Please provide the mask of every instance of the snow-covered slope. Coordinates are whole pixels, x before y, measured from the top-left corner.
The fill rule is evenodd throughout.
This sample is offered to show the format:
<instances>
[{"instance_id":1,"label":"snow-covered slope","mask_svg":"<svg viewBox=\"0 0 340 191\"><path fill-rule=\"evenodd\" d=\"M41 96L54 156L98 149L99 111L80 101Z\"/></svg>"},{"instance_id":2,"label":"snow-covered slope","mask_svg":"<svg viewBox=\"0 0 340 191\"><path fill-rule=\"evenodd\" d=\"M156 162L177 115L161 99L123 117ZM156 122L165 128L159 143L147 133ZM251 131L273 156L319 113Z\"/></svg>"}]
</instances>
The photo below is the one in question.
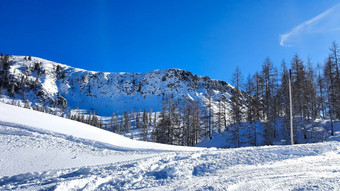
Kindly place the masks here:
<instances>
[{"instance_id":1,"label":"snow-covered slope","mask_svg":"<svg viewBox=\"0 0 340 191\"><path fill-rule=\"evenodd\" d=\"M2 138L0 147L3 149L1 153L1 166L0 175L12 175L32 171L37 171L59 168L108 163L108 161L113 162L124 160L130 160L141 154L137 153L130 157L130 156L121 151L129 151L133 152L142 151L174 151L178 150L185 151L201 150L193 147L183 147L131 140L131 139L91 126L71 120L27 109L19 108L9 105L0 103L0 134ZM14 164L12 159L18 159L20 162ZM144 152L141 156L145 156L149 152ZM18 146L11 148L14 144Z\"/></svg>"},{"instance_id":2,"label":"snow-covered slope","mask_svg":"<svg viewBox=\"0 0 340 191\"><path fill-rule=\"evenodd\" d=\"M48 114L35 111L27 109L17 109L17 107L1 103L0 112L1 113L0 120L5 124L12 126L19 125L27 127L27 129L38 128L33 130L35 131L47 134L52 134L58 136L59 134L63 135L67 135L67 139L81 142L86 143L89 139L91 142L91 144L97 144L104 147L111 147L116 150L135 150L133 149L142 150L161 150L163 151L168 150L172 151L181 150L181 151L188 150L186 151L200 150L199 148L191 147L183 147L171 145L161 144L151 142L147 142L132 140L123 136L82 123Z\"/></svg>"},{"instance_id":3,"label":"snow-covered slope","mask_svg":"<svg viewBox=\"0 0 340 191\"><path fill-rule=\"evenodd\" d=\"M331 121L328 119L319 119L314 121L306 120L301 119L296 117L294 123L296 127L295 131L294 140L295 144L313 143L334 140L340 141L340 121L337 120L333 121L334 131L335 136L331 136ZM257 146L270 145L266 139L265 134L265 121L259 121L255 123L244 122L240 124L240 143L239 147L253 146L255 145ZM194 146L202 147L231 148L237 147L234 140L231 132L227 131L223 131L223 132L219 134L213 135L212 139L205 140ZM279 118L275 120L275 124L274 126L276 134L275 138L271 139L273 145L286 145L290 144L290 134L289 130L286 125L284 118ZM256 127L256 139L254 139L255 136L248 131L253 127Z\"/></svg>"},{"instance_id":4,"label":"snow-covered slope","mask_svg":"<svg viewBox=\"0 0 340 191\"><path fill-rule=\"evenodd\" d=\"M234 149L209 149L171 146L130 140L118 135L97 128L54 116L22 108L0 104L0 190L131 190L135 189L148 190L340 190L340 143L336 141L305 145L253 147Z\"/></svg>"},{"instance_id":5,"label":"snow-covered slope","mask_svg":"<svg viewBox=\"0 0 340 191\"><path fill-rule=\"evenodd\" d=\"M14 93L3 92L5 95L12 94L19 99L26 99L33 103L39 103L54 107L63 105L66 100L69 107L72 108L93 109L101 115L108 116L117 111L124 112L133 109L137 112L140 108L149 110L151 107L155 111L159 110L161 105L162 97L168 95L173 95L179 99L194 99L203 104L208 102L208 97L212 97L214 102L223 96L225 103L228 104L230 93L233 87L223 81L213 80L208 77L197 76L188 71L176 69L157 70L145 73L113 73L88 71L34 57L29 60L22 56L10 56L10 73L13 77L12 81L16 82L15 87L8 87L13 89Z\"/></svg>"}]
</instances>

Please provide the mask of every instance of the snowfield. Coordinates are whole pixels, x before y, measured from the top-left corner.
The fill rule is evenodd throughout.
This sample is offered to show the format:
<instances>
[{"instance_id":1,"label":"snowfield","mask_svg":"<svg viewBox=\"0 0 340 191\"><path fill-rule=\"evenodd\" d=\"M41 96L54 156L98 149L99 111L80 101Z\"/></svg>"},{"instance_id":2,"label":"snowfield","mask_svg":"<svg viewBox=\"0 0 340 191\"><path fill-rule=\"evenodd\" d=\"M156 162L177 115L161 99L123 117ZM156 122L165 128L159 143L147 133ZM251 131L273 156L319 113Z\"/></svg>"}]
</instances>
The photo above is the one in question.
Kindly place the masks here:
<instances>
[{"instance_id":1,"label":"snowfield","mask_svg":"<svg viewBox=\"0 0 340 191\"><path fill-rule=\"evenodd\" d=\"M173 146L132 140L119 135L77 122L55 116L0 103L0 190L132 190L136 189L145 190L340 190L340 142L334 141L312 144L288 146L272 146L252 147L233 149L224 149L187 147ZM337 136L331 140L339 140Z\"/></svg>"}]
</instances>

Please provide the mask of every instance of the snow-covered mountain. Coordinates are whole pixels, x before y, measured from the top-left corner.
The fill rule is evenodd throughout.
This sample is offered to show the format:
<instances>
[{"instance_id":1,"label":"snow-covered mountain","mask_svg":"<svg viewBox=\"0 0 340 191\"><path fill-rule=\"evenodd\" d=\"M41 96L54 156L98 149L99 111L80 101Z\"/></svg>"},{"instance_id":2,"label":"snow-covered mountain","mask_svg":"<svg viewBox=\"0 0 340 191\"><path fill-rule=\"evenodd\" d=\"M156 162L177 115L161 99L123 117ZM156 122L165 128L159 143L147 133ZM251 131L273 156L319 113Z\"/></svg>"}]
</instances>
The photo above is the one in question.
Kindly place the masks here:
<instances>
[{"instance_id":1,"label":"snow-covered mountain","mask_svg":"<svg viewBox=\"0 0 340 191\"><path fill-rule=\"evenodd\" d=\"M88 71L39 58L34 57L14 56L9 56L10 66L9 71L12 77L11 81L14 87L8 87L8 89L2 90L2 94L10 95L19 99L26 99L34 104L39 103L46 106L59 107L67 106L71 108L93 109L101 115L111 115L113 111L119 110L120 112L129 111L132 109L137 110L140 108L149 110L151 108L155 111L160 110L162 98L163 96L172 95L179 100L192 99L196 100L203 104L207 104L211 96L213 106L216 105L218 99L223 98L224 103L228 105L230 94L233 87L226 82L195 75L188 71L176 69L157 70L145 73L115 73Z\"/></svg>"},{"instance_id":2,"label":"snow-covered mountain","mask_svg":"<svg viewBox=\"0 0 340 191\"><path fill-rule=\"evenodd\" d=\"M334 127L336 132L333 141L313 144L305 144L290 146L268 146L231 149L202 148L175 146L132 140L116 134L86 124L44 113L0 103L0 190L161 190L339 190L340 172L340 159L339 126Z\"/></svg>"}]
</instances>

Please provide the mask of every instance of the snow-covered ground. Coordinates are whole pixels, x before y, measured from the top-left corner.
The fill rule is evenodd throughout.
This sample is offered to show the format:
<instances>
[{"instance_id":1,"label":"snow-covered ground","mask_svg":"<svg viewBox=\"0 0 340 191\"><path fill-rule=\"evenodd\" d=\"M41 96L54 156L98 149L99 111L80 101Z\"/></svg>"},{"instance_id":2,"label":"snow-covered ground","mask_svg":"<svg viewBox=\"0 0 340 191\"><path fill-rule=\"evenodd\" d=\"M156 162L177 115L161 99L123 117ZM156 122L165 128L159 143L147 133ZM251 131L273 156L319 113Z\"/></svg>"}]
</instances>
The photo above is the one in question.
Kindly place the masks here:
<instances>
[{"instance_id":1,"label":"snow-covered ground","mask_svg":"<svg viewBox=\"0 0 340 191\"><path fill-rule=\"evenodd\" d=\"M239 128L240 144L238 147L254 146L256 142L256 146L273 145L290 145L290 130L287 126L284 118L276 119L273 127L275 128L275 138L270 137L272 144L268 143L268 139L266 139L266 132L265 122L261 121L257 121L256 123L242 122ZM294 120L294 125L295 131L294 142L297 144L314 143L328 141L332 141L336 140L340 141L340 121L338 120L333 121L333 125L335 130L334 136L331 136L331 121L328 119L306 120L301 119L296 117ZM219 134L214 134L211 139L207 139L195 145L195 146L200 147L204 147L208 148L212 147L221 148L233 148L237 147L235 139L235 136L231 130L227 131L223 131ZM254 131L254 127L256 127L256 131ZM232 128L232 125L227 128Z\"/></svg>"},{"instance_id":2,"label":"snow-covered ground","mask_svg":"<svg viewBox=\"0 0 340 191\"><path fill-rule=\"evenodd\" d=\"M233 149L211 149L173 146L132 140L119 135L77 122L51 115L0 103L0 190L130 190L134 189L149 190L305 190L340 190L340 142L334 141L312 144L288 146L274 146L252 147ZM337 136L331 140L339 140Z\"/></svg>"}]
</instances>

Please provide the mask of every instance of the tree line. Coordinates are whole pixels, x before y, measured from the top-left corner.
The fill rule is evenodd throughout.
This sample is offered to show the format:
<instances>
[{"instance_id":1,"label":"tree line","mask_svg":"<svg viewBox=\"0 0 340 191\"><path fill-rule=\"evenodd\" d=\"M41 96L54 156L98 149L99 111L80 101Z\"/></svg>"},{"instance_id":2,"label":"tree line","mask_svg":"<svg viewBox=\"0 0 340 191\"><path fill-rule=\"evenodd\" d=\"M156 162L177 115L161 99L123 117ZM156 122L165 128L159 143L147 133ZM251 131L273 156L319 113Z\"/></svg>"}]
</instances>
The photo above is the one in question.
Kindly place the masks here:
<instances>
[{"instance_id":1,"label":"tree line","mask_svg":"<svg viewBox=\"0 0 340 191\"><path fill-rule=\"evenodd\" d=\"M279 69L274 66L271 60L267 57L262 66L262 70L252 75L248 75L244 82L241 72L238 67L233 75L233 82L236 88L232 91L230 116L232 127L235 132L235 140L239 142L239 129L244 121L252 124L260 120L264 122L265 126L264 133L267 144L273 144L273 140L277 135L277 118L283 118L285 122L286 132L285 130L286 137L290 136L288 129L289 127L289 86L288 82L289 78L289 69L286 62L283 60ZM323 64L318 64L315 68L309 59L303 60L297 53L290 61L292 88L293 114L295 122L302 121L313 121L318 118L327 119L331 120L330 135L334 136L334 126L333 122L340 119L340 95L339 54L339 46L334 41L329 49L329 54ZM249 97L244 104L239 99L241 93L246 93ZM256 126L248 130L253 132L253 142L256 142ZM302 127L304 138L307 139L306 127ZM298 130L295 124L294 133Z\"/></svg>"},{"instance_id":2,"label":"tree line","mask_svg":"<svg viewBox=\"0 0 340 191\"><path fill-rule=\"evenodd\" d=\"M314 66L309 59L303 60L297 53L289 62L283 61L278 69L269 58L266 58L260 71L244 79L241 71L238 67L233 74L232 82L235 87L231 89L230 96L222 95L214 99L208 90L202 102L190 99L179 99L172 95L163 95L161 112L155 112L139 109L139 112L134 110L124 111L121 116L118 111L114 112L109 120L105 121L94 111L90 109L89 114L79 113L73 114L66 110L67 102L59 95L54 103L64 108L62 116L121 134L130 133L132 139L134 136L130 128L140 129L142 140L168 144L191 146L195 145L203 140L210 139L216 134L225 131L231 135L230 139L237 147L241 146L241 137L246 137L251 145L257 145L258 133L257 122L261 121L264 126L263 136L267 144L273 144L273 140L278 136L278 119L282 119L284 123L284 137L289 138L289 92L288 88L289 70L291 70L294 124L305 121L313 121L319 118L330 120L330 135L334 135L334 126L333 122L340 119L340 99L339 46L334 41L329 49L329 54L323 63ZM28 78L28 73L34 72L37 80L44 72L40 70L39 63L35 63L31 68L27 68L21 82L15 81L8 72L10 65L8 55L1 55L0 59L1 71L1 91L6 90L9 94L17 92L26 93L39 84ZM301 127L305 139L307 139L307 127ZM36 110L47 111L39 106L35 106ZM57 75L61 78L60 69L56 68ZM294 125L294 132L298 131L298 126ZM30 107L26 99L25 107Z\"/></svg>"}]
</instances>

